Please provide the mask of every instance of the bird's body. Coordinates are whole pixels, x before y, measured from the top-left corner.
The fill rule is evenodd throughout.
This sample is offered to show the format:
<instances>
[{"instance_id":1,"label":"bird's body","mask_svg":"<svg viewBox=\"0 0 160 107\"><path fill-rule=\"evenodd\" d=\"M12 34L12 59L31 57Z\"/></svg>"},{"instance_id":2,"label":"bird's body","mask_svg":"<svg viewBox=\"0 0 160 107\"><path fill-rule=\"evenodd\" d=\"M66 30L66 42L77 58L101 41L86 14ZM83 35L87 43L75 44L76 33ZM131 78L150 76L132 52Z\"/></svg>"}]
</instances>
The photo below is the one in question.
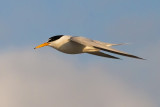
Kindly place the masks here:
<instances>
[{"instance_id":1,"label":"bird's body","mask_svg":"<svg viewBox=\"0 0 160 107\"><path fill-rule=\"evenodd\" d=\"M70 40L72 36L70 36L64 35L66 36L61 36L63 37L59 38L59 40L58 40L54 42L53 42L49 45L48 46L55 48L55 49L64 53L71 54L76 54L83 53L83 50L85 46L82 45L71 41Z\"/></svg>"},{"instance_id":2,"label":"bird's body","mask_svg":"<svg viewBox=\"0 0 160 107\"><path fill-rule=\"evenodd\" d=\"M112 46L119 45L123 45L121 44L114 44L102 42L94 40L89 39L84 37L77 36L63 35L56 35L58 36L54 36L50 38L49 39L47 42L40 45L35 48L35 49L38 48L45 46L49 46L56 49L56 50L60 51L64 53L70 54L74 54L87 53L99 56L111 58L118 59L120 58L101 52L101 50L117 54L130 57L140 59L144 59L127 53L116 50L110 47Z\"/></svg>"}]
</instances>

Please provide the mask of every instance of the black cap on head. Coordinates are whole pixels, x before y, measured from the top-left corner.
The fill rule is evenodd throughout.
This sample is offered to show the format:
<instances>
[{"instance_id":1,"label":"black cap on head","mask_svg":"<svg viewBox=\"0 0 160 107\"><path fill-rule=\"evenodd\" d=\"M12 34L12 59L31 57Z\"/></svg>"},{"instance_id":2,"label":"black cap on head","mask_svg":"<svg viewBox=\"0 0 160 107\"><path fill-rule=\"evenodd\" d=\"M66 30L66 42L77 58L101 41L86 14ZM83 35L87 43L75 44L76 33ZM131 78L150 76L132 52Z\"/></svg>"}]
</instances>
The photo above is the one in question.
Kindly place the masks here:
<instances>
[{"instance_id":1,"label":"black cap on head","mask_svg":"<svg viewBox=\"0 0 160 107\"><path fill-rule=\"evenodd\" d=\"M48 42L51 42L59 39L63 36L65 35L55 35L57 36L53 36L48 39Z\"/></svg>"}]
</instances>

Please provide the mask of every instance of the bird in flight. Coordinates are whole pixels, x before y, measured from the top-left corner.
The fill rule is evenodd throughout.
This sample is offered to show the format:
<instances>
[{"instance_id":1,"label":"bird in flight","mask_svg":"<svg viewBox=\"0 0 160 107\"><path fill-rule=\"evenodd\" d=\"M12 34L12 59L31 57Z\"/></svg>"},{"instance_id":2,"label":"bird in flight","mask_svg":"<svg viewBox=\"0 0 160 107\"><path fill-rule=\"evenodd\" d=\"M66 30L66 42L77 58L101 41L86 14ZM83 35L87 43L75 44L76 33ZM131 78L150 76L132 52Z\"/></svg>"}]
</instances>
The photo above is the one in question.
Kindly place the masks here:
<instances>
[{"instance_id":1,"label":"bird in flight","mask_svg":"<svg viewBox=\"0 0 160 107\"><path fill-rule=\"evenodd\" d=\"M64 53L71 54L75 54L86 53L99 56L110 58L116 59L120 59L120 58L113 56L103 52L104 51L109 52L111 53L120 55L129 57L139 59L143 59L144 61L144 59L137 56L126 53L112 48L112 46L122 45L124 44L117 44L107 43L95 40L92 40L84 37L78 36L62 35L55 35L57 36L50 37L47 42L43 43L44 44L39 45L33 49L35 49L40 48L45 46L49 46L56 49L56 50L60 51Z\"/></svg>"}]
</instances>

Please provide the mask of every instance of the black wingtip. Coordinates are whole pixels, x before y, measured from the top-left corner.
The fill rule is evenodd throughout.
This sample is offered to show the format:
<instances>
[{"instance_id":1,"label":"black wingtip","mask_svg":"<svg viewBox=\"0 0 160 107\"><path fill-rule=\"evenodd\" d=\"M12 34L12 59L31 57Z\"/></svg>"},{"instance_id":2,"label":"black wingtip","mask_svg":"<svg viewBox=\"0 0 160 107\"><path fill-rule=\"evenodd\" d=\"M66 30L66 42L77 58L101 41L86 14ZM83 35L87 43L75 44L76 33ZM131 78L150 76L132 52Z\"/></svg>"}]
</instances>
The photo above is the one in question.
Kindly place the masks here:
<instances>
[{"instance_id":1,"label":"black wingtip","mask_svg":"<svg viewBox=\"0 0 160 107\"><path fill-rule=\"evenodd\" d=\"M111 57L114 59L123 60L121 58L115 57Z\"/></svg>"},{"instance_id":2,"label":"black wingtip","mask_svg":"<svg viewBox=\"0 0 160 107\"><path fill-rule=\"evenodd\" d=\"M138 58L142 60L148 60L143 58L142 58Z\"/></svg>"},{"instance_id":3,"label":"black wingtip","mask_svg":"<svg viewBox=\"0 0 160 107\"><path fill-rule=\"evenodd\" d=\"M134 58L142 60L148 60L140 57L134 56Z\"/></svg>"}]
</instances>

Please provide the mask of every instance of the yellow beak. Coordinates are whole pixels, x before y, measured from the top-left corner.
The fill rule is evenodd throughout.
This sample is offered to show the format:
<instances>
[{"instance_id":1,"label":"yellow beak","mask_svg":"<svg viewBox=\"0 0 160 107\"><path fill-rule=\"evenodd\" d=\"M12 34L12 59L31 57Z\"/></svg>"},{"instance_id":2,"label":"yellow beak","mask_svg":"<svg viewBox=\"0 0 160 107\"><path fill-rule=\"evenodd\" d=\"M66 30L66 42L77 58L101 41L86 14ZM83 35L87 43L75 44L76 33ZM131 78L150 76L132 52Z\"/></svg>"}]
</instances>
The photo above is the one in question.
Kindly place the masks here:
<instances>
[{"instance_id":1,"label":"yellow beak","mask_svg":"<svg viewBox=\"0 0 160 107\"><path fill-rule=\"evenodd\" d=\"M46 42L42 44L37 46L38 47L33 48L35 49L40 48L45 46L49 46L47 45L51 44Z\"/></svg>"}]
</instances>

